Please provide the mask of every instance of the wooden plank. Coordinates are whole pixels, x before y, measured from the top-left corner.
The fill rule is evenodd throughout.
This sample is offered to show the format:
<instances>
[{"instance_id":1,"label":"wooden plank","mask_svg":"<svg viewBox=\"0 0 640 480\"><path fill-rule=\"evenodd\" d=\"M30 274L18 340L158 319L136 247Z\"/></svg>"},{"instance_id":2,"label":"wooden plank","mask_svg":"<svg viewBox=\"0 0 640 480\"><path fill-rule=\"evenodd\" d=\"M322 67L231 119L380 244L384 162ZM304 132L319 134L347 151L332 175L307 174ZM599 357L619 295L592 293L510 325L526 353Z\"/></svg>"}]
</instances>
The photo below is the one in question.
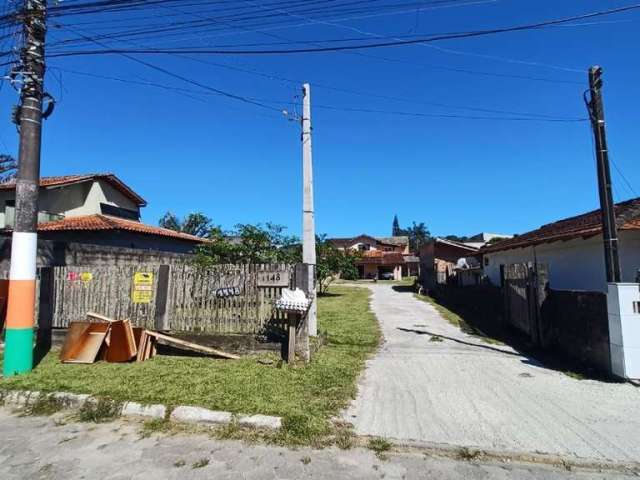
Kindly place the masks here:
<instances>
[{"instance_id":1,"label":"wooden plank","mask_svg":"<svg viewBox=\"0 0 640 480\"><path fill-rule=\"evenodd\" d=\"M126 362L130 360L137 354L137 348L135 341L134 334L129 320L124 320L120 321L115 321L111 323L110 338L109 344L106 350L105 356L105 360L109 362Z\"/></svg>"},{"instance_id":2,"label":"wooden plank","mask_svg":"<svg viewBox=\"0 0 640 480\"><path fill-rule=\"evenodd\" d=\"M66 349L62 348L66 353L65 357L61 359L63 363L94 363L109 331L111 325L107 324L89 324L74 344L68 345Z\"/></svg>"},{"instance_id":3,"label":"wooden plank","mask_svg":"<svg viewBox=\"0 0 640 480\"><path fill-rule=\"evenodd\" d=\"M298 318L298 314L290 313L288 315L288 341L287 356L286 361L290 364L295 361L296 339L296 327Z\"/></svg>"},{"instance_id":4,"label":"wooden plank","mask_svg":"<svg viewBox=\"0 0 640 480\"><path fill-rule=\"evenodd\" d=\"M186 341L153 331L146 331L145 333L149 336L155 337L156 339L163 340L168 343L180 346L200 352L215 355L229 359L239 359L239 355L230 354L222 351Z\"/></svg>"},{"instance_id":5,"label":"wooden plank","mask_svg":"<svg viewBox=\"0 0 640 480\"><path fill-rule=\"evenodd\" d=\"M145 360L144 355L144 353L146 349L147 335L147 331L143 330L141 333L139 342L138 347L137 349L138 353L136 360L137 362L141 362Z\"/></svg>"}]
</instances>

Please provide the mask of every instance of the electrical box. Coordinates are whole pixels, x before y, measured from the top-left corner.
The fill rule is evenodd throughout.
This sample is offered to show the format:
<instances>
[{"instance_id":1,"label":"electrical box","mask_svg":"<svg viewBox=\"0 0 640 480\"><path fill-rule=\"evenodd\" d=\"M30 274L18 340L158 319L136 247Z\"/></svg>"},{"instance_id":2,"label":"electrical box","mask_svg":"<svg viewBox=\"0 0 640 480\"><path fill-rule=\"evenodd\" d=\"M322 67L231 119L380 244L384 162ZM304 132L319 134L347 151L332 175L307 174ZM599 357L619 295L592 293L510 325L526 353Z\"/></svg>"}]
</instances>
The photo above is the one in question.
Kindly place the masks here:
<instances>
[{"instance_id":1,"label":"electrical box","mask_svg":"<svg viewBox=\"0 0 640 480\"><path fill-rule=\"evenodd\" d=\"M634 283L608 283L607 301L611 365L613 374L619 377L633 379L640 379L640 284Z\"/></svg>"}]
</instances>

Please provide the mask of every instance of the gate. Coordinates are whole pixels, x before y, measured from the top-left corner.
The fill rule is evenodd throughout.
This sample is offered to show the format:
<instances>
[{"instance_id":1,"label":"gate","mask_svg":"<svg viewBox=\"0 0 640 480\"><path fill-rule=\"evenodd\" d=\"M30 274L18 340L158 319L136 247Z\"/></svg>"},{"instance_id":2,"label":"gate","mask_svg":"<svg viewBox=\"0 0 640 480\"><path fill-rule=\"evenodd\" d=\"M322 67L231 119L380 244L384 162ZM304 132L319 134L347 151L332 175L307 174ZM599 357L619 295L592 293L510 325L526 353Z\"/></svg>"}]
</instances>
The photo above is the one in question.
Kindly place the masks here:
<instances>
[{"instance_id":1,"label":"gate","mask_svg":"<svg viewBox=\"0 0 640 480\"><path fill-rule=\"evenodd\" d=\"M546 336L542 330L541 308L547 294L548 274L548 268L546 264L521 263L507 265L502 268L503 289L506 317L507 322L515 328L529 337L534 344L544 346Z\"/></svg>"}]
</instances>

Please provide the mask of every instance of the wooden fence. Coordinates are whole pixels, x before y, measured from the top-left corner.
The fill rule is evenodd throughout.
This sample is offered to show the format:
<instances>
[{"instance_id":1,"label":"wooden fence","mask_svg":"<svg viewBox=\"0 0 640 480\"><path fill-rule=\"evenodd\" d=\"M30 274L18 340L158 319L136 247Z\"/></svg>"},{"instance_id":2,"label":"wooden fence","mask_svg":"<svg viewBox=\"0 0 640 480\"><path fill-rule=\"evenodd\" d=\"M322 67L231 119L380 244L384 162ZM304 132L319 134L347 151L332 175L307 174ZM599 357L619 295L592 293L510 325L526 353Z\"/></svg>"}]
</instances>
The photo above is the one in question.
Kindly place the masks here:
<instances>
[{"instance_id":1,"label":"wooden fence","mask_svg":"<svg viewBox=\"0 0 640 480\"><path fill-rule=\"evenodd\" d=\"M528 336L533 343L544 347L547 338L541 319L541 308L547 296L548 276L548 266L544 264L532 264L520 263L505 265L502 269L502 281L503 285L506 319L512 326Z\"/></svg>"},{"instance_id":2,"label":"wooden fence","mask_svg":"<svg viewBox=\"0 0 640 480\"><path fill-rule=\"evenodd\" d=\"M128 318L137 326L161 330L219 333L259 333L272 326L282 326L286 319L273 309L273 301L280 296L282 289L295 285L295 270L293 265L221 265L205 269L201 269L188 265L147 265L112 267L48 267L40 270L40 306L46 305L51 317L48 323L55 328L64 328L72 321L84 319L88 310L115 318Z\"/></svg>"}]
</instances>

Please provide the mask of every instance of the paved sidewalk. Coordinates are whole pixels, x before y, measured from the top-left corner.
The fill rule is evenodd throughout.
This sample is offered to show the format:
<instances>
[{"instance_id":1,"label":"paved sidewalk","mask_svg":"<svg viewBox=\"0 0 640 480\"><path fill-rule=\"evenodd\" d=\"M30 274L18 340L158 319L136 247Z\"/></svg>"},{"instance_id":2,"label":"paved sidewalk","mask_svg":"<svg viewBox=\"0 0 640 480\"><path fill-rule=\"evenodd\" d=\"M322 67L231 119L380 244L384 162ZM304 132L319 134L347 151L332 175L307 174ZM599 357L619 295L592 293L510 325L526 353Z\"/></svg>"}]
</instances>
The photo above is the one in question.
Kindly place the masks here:
<instances>
[{"instance_id":1,"label":"paved sidewalk","mask_svg":"<svg viewBox=\"0 0 640 480\"><path fill-rule=\"evenodd\" d=\"M0 409L0 478L4 480L21 480L26 479L59 480L93 479L108 480L148 479L269 480L302 480L306 479L331 480L345 479L364 480L378 479L393 480L405 479L462 480L478 480L490 478L494 480L532 480L536 479L561 480L631 479L637 477L609 472L571 472L538 465L496 464L484 464L429 458L422 455L391 455L388 460L379 460L369 450L357 449L345 451L334 449L316 451L308 449L292 450L273 446L247 445L237 442L213 440L203 435L152 436L142 439L139 434L140 424L121 421L97 425L68 423L63 425L48 417L19 417L5 409Z\"/></svg>"},{"instance_id":2,"label":"paved sidewalk","mask_svg":"<svg viewBox=\"0 0 640 480\"><path fill-rule=\"evenodd\" d=\"M384 436L388 438L515 452L546 453L599 460L640 461L640 389L629 385L574 379L562 373L544 368L508 347L490 345L475 337L465 334L442 318L431 305L414 298L412 293L395 291L390 285L371 285L373 310L382 326L385 342L378 354L369 362L356 400L343 416L355 425L357 434ZM440 335L444 341L432 342L430 333Z\"/></svg>"}]
</instances>

